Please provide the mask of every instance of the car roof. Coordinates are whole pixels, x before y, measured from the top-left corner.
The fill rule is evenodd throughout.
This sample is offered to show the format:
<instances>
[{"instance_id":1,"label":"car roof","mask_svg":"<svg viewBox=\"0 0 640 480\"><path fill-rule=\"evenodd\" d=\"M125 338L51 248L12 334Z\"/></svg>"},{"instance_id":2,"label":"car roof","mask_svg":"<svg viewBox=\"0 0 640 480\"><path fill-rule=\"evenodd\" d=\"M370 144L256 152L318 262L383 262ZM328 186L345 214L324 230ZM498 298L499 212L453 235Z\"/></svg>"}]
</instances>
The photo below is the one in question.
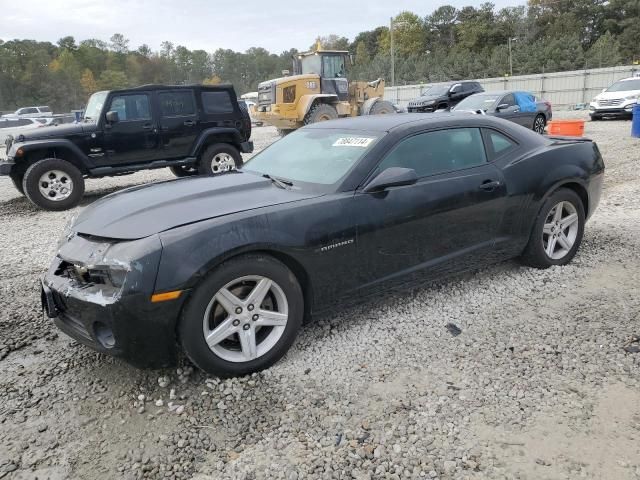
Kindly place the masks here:
<instances>
[{"instance_id":1,"label":"car roof","mask_svg":"<svg viewBox=\"0 0 640 480\"><path fill-rule=\"evenodd\" d=\"M226 84L210 85L197 84L177 85L153 84L148 84L124 89L112 90L112 92L130 91L141 90L155 90L178 89L197 88L201 89L214 90L227 90L232 88L232 85L225 83Z\"/></svg>"},{"instance_id":2,"label":"car roof","mask_svg":"<svg viewBox=\"0 0 640 480\"><path fill-rule=\"evenodd\" d=\"M497 90L493 91L486 91L477 93L472 96L491 95L502 95L518 93L523 93L533 95L535 96L532 92L524 90Z\"/></svg>"},{"instance_id":3,"label":"car roof","mask_svg":"<svg viewBox=\"0 0 640 480\"><path fill-rule=\"evenodd\" d=\"M466 113L408 113L384 115L369 115L343 118L326 122L319 122L303 127L305 129L339 129L374 132L388 132L417 126L432 127L442 127L473 126L481 124L494 124L504 129L506 121L502 121L494 117L482 115L477 116Z\"/></svg>"}]
</instances>

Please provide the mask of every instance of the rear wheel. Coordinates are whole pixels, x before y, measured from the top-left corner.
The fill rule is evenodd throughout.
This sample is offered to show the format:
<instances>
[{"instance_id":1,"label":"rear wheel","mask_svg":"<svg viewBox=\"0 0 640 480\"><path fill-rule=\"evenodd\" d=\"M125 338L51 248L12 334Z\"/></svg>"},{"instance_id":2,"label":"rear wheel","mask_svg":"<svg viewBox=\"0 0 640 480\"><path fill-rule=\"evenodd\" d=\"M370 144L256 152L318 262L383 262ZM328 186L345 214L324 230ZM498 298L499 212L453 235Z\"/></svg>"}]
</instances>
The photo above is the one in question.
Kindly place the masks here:
<instances>
[{"instance_id":1,"label":"rear wheel","mask_svg":"<svg viewBox=\"0 0 640 480\"><path fill-rule=\"evenodd\" d=\"M546 120L544 116L540 114L535 117L532 130L533 129L536 133L543 134L544 134L545 129L546 125Z\"/></svg>"},{"instance_id":2,"label":"rear wheel","mask_svg":"<svg viewBox=\"0 0 640 480\"><path fill-rule=\"evenodd\" d=\"M23 190L28 199L33 203L47 210L60 211L75 207L80 201L84 193L84 179L79 169L69 162L56 158L47 158L33 164L26 170L23 180Z\"/></svg>"},{"instance_id":3,"label":"rear wheel","mask_svg":"<svg viewBox=\"0 0 640 480\"><path fill-rule=\"evenodd\" d=\"M232 145L224 143L220 143L209 146L202 154L198 166L198 173L204 175L213 175L222 173L240 168L243 163L240 152Z\"/></svg>"},{"instance_id":4,"label":"rear wheel","mask_svg":"<svg viewBox=\"0 0 640 480\"><path fill-rule=\"evenodd\" d=\"M371 109L370 114L371 115L388 114L392 114L396 113L392 103L386 101L380 100L375 103Z\"/></svg>"},{"instance_id":5,"label":"rear wheel","mask_svg":"<svg viewBox=\"0 0 640 480\"><path fill-rule=\"evenodd\" d=\"M585 219L584 207L580 198L573 190L565 189L559 189L550 196L544 203L537 218L528 244L522 256L523 263L538 268L547 268L553 265L566 265L574 258L581 243L584 231Z\"/></svg>"},{"instance_id":6,"label":"rear wheel","mask_svg":"<svg viewBox=\"0 0 640 480\"><path fill-rule=\"evenodd\" d=\"M179 325L180 340L186 354L194 364L206 372L223 377L246 375L269 367L281 358L291 346L301 325L304 311L302 290L294 275L285 265L270 256L262 255L248 255L230 260L217 267L196 289L185 309Z\"/></svg>"},{"instance_id":7,"label":"rear wheel","mask_svg":"<svg viewBox=\"0 0 640 480\"><path fill-rule=\"evenodd\" d=\"M170 170L175 176L180 178L185 177L198 175L198 170L196 166L192 165L181 165L179 166L173 166L169 167Z\"/></svg>"},{"instance_id":8,"label":"rear wheel","mask_svg":"<svg viewBox=\"0 0 640 480\"><path fill-rule=\"evenodd\" d=\"M336 119L338 118L338 114L336 109L332 105L324 104L320 103L315 105L308 113L305 117L304 121L305 125L314 123Z\"/></svg>"},{"instance_id":9,"label":"rear wheel","mask_svg":"<svg viewBox=\"0 0 640 480\"><path fill-rule=\"evenodd\" d=\"M598 115L590 115L591 120L593 121L597 121L602 119L602 117Z\"/></svg>"}]
</instances>

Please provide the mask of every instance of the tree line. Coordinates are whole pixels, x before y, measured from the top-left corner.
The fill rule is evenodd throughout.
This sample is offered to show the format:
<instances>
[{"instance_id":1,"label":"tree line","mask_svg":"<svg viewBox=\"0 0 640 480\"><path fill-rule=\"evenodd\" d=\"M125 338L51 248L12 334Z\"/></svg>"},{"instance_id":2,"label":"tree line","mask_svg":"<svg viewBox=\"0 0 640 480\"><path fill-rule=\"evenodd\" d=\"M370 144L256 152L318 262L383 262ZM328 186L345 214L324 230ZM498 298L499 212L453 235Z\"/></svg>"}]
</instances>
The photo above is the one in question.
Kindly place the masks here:
<instances>
[{"instance_id":1,"label":"tree line","mask_svg":"<svg viewBox=\"0 0 640 480\"><path fill-rule=\"evenodd\" d=\"M491 3L460 8L444 5L424 17L406 10L392 20L396 85L509 75L512 68L513 75L611 66L638 62L640 55L640 2L636 0L529 0L527 5L498 9ZM88 39L77 42L73 36L62 37L56 44L31 40L0 41L0 109L9 110L28 105L50 105L56 112L82 107L89 95L95 91L147 84L233 83L238 94L256 90L260 81L281 76L283 70L291 70L291 57L299 52L294 49L275 54L257 46L241 53L226 48L214 51L194 50L165 41L157 52L145 44L133 49L125 35L117 33L108 40ZM353 54L354 62L350 75L352 79L371 80L382 77L389 86L391 66L391 32L388 25L359 33L353 40L334 34L317 37L323 47L348 50Z\"/></svg>"}]
</instances>

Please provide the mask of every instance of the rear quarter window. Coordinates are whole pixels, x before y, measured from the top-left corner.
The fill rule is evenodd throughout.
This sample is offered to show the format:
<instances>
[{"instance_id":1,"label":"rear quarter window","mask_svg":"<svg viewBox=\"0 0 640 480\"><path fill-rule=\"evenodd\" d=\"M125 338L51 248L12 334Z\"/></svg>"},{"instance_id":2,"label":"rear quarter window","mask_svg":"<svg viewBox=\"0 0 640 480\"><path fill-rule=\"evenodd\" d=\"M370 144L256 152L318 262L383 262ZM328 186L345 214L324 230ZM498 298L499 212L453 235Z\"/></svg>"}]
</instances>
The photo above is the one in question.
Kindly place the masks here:
<instances>
[{"instance_id":1,"label":"rear quarter window","mask_svg":"<svg viewBox=\"0 0 640 480\"><path fill-rule=\"evenodd\" d=\"M161 92L159 95L159 99L161 114L164 117L170 117L194 115L195 113L195 106L193 94L191 90L179 90L181 91Z\"/></svg>"},{"instance_id":2,"label":"rear quarter window","mask_svg":"<svg viewBox=\"0 0 640 480\"><path fill-rule=\"evenodd\" d=\"M218 92L206 92L202 92L202 101L204 112L207 114L217 114L232 113L234 110L232 102L228 92L224 91Z\"/></svg>"}]
</instances>

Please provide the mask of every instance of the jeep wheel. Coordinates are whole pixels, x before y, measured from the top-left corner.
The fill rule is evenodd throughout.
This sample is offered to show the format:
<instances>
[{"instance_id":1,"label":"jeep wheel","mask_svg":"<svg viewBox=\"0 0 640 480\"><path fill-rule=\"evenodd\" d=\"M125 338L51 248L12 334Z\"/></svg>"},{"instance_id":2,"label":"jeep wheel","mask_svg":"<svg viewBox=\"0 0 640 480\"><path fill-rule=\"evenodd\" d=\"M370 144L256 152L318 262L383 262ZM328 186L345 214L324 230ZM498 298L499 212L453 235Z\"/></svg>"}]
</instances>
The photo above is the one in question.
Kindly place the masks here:
<instances>
[{"instance_id":1,"label":"jeep wheel","mask_svg":"<svg viewBox=\"0 0 640 480\"><path fill-rule=\"evenodd\" d=\"M17 191L21 194L24 195L23 182L23 175L22 175L11 173L10 176L12 182Z\"/></svg>"},{"instance_id":2,"label":"jeep wheel","mask_svg":"<svg viewBox=\"0 0 640 480\"><path fill-rule=\"evenodd\" d=\"M198 170L196 166L190 165L180 165L178 166L173 166L169 167L170 170L175 176L180 178L185 177L198 175Z\"/></svg>"},{"instance_id":3,"label":"jeep wheel","mask_svg":"<svg viewBox=\"0 0 640 480\"><path fill-rule=\"evenodd\" d=\"M327 104L316 104L309 112L305 117L304 121L305 125L319 122L326 121L338 118L338 114L336 109L332 106Z\"/></svg>"},{"instance_id":4,"label":"jeep wheel","mask_svg":"<svg viewBox=\"0 0 640 480\"><path fill-rule=\"evenodd\" d=\"M238 150L233 146L229 144L220 143L209 146L202 154L198 166L198 173L202 175L213 175L222 173L239 168L243 165L242 158Z\"/></svg>"},{"instance_id":5,"label":"jeep wheel","mask_svg":"<svg viewBox=\"0 0 640 480\"><path fill-rule=\"evenodd\" d=\"M36 205L46 210L59 211L75 207L80 201L84 193L84 179L79 169L69 162L55 158L47 158L39 161L31 165L25 173L23 180L23 190L28 199Z\"/></svg>"}]
</instances>

